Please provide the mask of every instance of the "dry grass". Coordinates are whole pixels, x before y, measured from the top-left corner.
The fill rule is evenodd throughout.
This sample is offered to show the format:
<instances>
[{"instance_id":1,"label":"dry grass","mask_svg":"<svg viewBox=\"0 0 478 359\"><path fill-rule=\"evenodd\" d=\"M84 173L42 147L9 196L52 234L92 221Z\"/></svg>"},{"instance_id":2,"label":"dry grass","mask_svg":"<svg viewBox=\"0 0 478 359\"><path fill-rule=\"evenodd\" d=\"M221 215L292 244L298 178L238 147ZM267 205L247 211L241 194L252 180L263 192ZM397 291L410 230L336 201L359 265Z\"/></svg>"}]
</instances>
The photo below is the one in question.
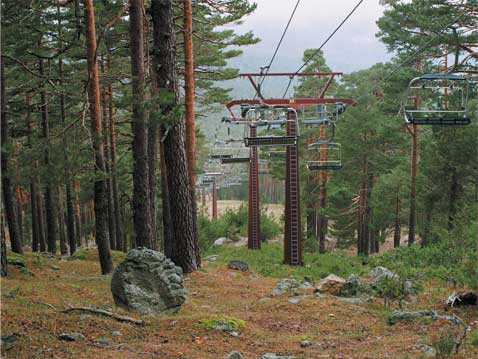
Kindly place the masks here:
<instances>
[{"instance_id":1,"label":"dry grass","mask_svg":"<svg viewBox=\"0 0 478 359\"><path fill-rule=\"evenodd\" d=\"M44 259L42 268L33 263L31 255L27 255L27 265L35 273L34 277L23 274L10 265L10 278L2 280L2 334L15 334L20 338L12 349L2 355L6 358L175 358L221 358L231 350L239 350L248 358L259 358L261 354L268 352L292 354L299 358L405 358L421 358L421 351L411 348L418 343L430 344L442 327L450 325L444 322L419 321L388 326L384 317L383 305L379 302L364 304L350 304L333 297L318 299L309 291L299 298L299 304L289 304L287 296L276 297L264 302L258 300L270 293L277 280L260 276L258 279L250 278L250 272L241 273L222 268L211 268L205 263L204 269L188 276L185 283L189 291L189 301L178 314L169 316L149 316L144 318L149 324L143 327L122 323L103 317L60 313L38 302L48 303L59 309L72 305L111 308L117 313L135 316L114 307L109 288L111 278L98 276L99 268L93 252L85 260L63 261L56 259ZM228 316L244 320L246 324L237 337L210 329L198 328L198 320ZM411 308L442 310L442 300L450 290L428 282L425 291ZM75 331L84 334L87 339L82 342L65 342L58 339L59 333ZM478 355L477 349L466 343L460 358L472 358ZM322 344L323 349L301 348L300 343L303 338ZM95 344L94 339L108 336L111 345L105 347ZM476 313L460 310L457 314L463 318L477 319ZM120 331L123 336L113 337L111 331ZM61 270L53 270L48 265L57 265Z\"/></svg>"}]
</instances>

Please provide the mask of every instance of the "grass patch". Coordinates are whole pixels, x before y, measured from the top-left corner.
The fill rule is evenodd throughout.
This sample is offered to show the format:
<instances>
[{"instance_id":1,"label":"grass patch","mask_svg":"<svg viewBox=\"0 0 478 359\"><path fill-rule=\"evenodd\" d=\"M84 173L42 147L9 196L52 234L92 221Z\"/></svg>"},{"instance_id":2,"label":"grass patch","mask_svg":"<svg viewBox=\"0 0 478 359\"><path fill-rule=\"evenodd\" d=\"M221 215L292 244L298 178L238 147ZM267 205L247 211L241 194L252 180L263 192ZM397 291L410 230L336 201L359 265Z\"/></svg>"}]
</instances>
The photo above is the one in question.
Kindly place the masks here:
<instances>
[{"instance_id":1,"label":"grass patch","mask_svg":"<svg viewBox=\"0 0 478 359\"><path fill-rule=\"evenodd\" d=\"M291 277L318 279L322 278L332 273L342 277L346 277L352 274L362 275L368 270L368 267L362 266L360 258L352 257L345 254L330 254L304 253L304 259L305 265L296 267L283 264L283 249L282 245L276 243L270 244L265 243L260 250L253 251L244 247L220 246L210 248L205 255L218 255L217 261L209 264L214 267L220 267L225 265L231 260L237 259L246 261L251 269L265 276L280 278Z\"/></svg>"},{"instance_id":2,"label":"grass patch","mask_svg":"<svg viewBox=\"0 0 478 359\"><path fill-rule=\"evenodd\" d=\"M203 319L199 321L196 325L197 328L209 329L213 329L227 331L236 331L244 327L246 323L244 320L238 318L227 316L219 318L211 319Z\"/></svg>"}]
</instances>

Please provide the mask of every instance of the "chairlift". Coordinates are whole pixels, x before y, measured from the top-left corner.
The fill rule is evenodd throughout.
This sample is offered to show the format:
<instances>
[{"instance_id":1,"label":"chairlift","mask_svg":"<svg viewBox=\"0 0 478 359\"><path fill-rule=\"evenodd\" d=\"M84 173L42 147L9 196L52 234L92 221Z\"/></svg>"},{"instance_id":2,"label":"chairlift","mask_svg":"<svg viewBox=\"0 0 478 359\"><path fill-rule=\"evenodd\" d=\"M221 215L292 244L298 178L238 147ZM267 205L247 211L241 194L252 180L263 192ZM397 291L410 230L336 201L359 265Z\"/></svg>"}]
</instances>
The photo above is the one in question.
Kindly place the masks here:
<instances>
[{"instance_id":1,"label":"chairlift","mask_svg":"<svg viewBox=\"0 0 478 359\"><path fill-rule=\"evenodd\" d=\"M467 78L454 74L426 74L411 80L405 95L402 106L406 124L427 125L466 125L470 124L470 116L468 110L468 103L469 83Z\"/></svg>"},{"instance_id":2,"label":"chairlift","mask_svg":"<svg viewBox=\"0 0 478 359\"><path fill-rule=\"evenodd\" d=\"M309 145L308 148L311 151L317 151L321 156L321 150L327 154L324 158L320 158L320 155L318 160L309 160L307 163L307 169L311 171L326 170L338 170L342 169L342 159L341 146L339 143L328 141L318 141Z\"/></svg>"},{"instance_id":3,"label":"chairlift","mask_svg":"<svg viewBox=\"0 0 478 359\"><path fill-rule=\"evenodd\" d=\"M299 126L297 113L293 108L264 106L257 106L255 107L249 106L245 118L245 124L244 143L246 147L255 146L286 146L297 145L299 135L298 130ZM266 127L265 132L277 129L279 129L288 123L290 121L294 121L296 129L296 135L286 135L267 134L257 135L257 131L258 127ZM289 111L295 111L295 120L288 120L287 113ZM254 130L255 135L250 134Z\"/></svg>"},{"instance_id":4,"label":"chairlift","mask_svg":"<svg viewBox=\"0 0 478 359\"><path fill-rule=\"evenodd\" d=\"M286 156L286 151L269 151L268 156L271 158L285 158Z\"/></svg>"}]
</instances>

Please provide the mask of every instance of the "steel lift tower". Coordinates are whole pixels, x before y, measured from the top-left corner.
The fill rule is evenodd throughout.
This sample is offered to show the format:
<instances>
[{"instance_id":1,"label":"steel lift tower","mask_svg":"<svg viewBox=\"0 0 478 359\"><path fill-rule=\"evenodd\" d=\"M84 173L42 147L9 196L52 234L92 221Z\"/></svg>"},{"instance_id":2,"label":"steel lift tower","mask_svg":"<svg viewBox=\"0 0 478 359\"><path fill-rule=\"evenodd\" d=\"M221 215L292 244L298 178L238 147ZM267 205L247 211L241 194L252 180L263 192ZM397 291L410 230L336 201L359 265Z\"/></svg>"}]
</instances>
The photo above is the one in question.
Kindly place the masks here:
<instances>
[{"instance_id":1,"label":"steel lift tower","mask_svg":"<svg viewBox=\"0 0 478 359\"><path fill-rule=\"evenodd\" d=\"M285 187L286 197L285 214L284 263L291 265L303 265L302 252L302 242L300 204L299 164L298 138L299 134L297 110L307 106L323 104L339 104L356 105L352 99L344 98L325 98L326 92L336 76L342 76L341 72L317 72L285 73L244 73L239 76L249 79L257 94L257 98L250 100L236 100L230 101L226 105L234 120L246 122L249 127L249 136L244 138L246 146L251 147L251 159L254 155L252 151L259 146L286 146L286 176ZM324 86L318 93L318 97L289 99L283 98L265 98L262 94L258 79L265 76L274 77L280 76L289 78L311 76L327 79ZM284 123L286 127L286 136L257 136L257 125L244 118L244 113L239 119L231 109L236 106L244 108L282 108L286 113L286 119ZM250 201L256 201L254 194L255 182L250 182ZM258 219L259 215L250 211L250 216ZM252 202L254 207L256 202Z\"/></svg>"}]
</instances>

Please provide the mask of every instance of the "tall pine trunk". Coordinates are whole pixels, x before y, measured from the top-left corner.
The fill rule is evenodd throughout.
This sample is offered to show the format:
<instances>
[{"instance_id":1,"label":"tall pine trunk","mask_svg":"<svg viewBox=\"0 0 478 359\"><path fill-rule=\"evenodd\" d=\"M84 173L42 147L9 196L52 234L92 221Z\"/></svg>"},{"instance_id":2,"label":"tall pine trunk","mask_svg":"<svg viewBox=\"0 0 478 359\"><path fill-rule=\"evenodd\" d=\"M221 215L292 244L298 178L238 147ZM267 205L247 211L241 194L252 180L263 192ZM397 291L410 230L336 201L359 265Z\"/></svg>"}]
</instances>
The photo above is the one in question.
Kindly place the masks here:
<instances>
[{"instance_id":1,"label":"tall pine trunk","mask_svg":"<svg viewBox=\"0 0 478 359\"><path fill-rule=\"evenodd\" d=\"M400 198L400 182L397 187L396 203L395 208L395 216L394 237L394 248L396 248L400 247L401 233L400 212L400 205L401 207Z\"/></svg>"},{"instance_id":2,"label":"tall pine trunk","mask_svg":"<svg viewBox=\"0 0 478 359\"><path fill-rule=\"evenodd\" d=\"M47 235L47 242L48 252L52 253L56 253L56 224L55 203L51 180L52 174L49 173L53 171L50 164L50 140L48 99L46 94L45 81L44 61L40 58L39 63L39 73L42 77L40 87L40 97L41 103L40 107L41 111L43 136L45 142L44 145L44 163L48 173L45 180L45 190L44 194L45 204L46 223Z\"/></svg>"},{"instance_id":3,"label":"tall pine trunk","mask_svg":"<svg viewBox=\"0 0 478 359\"><path fill-rule=\"evenodd\" d=\"M318 219L319 252L321 253L325 253L326 249L325 250L326 235L328 231L328 220L325 214L325 211L327 207L327 170L321 170L320 173L319 186L320 190L319 203L320 207ZM320 155L321 161L326 163L328 155L326 145L320 145ZM320 125L320 141L327 141L326 136L326 130L325 125Z\"/></svg>"},{"instance_id":4,"label":"tall pine trunk","mask_svg":"<svg viewBox=\"0 0 478 359\"><path fill-rule=\"evenodd\" d=\"M188 166L188 171L193 209L193 216L195 237L198 237L197 218L197 204L195 190L195 168L196 164L195 155L195 90L194 64L193 43L192 37L193 31L193 17L191 0L183 0L183 31L184 53L185 77L185 100L186 132L186 147ZM200 261L199 252L199 248L197 248L196 253L198 256L197 260Z\"/></svg>"},{"instance_id":5,"label":"tall pine trunk","mask_svg":"<svg viewBox=\"0 0 478 359\"><path fill-rule=\"evenodd\" d=\"M36 177L36 173L30 174L30 198L31 212L32 252L39 252L40 236L38 219L37 184ZM31 94L28 93L26 96L26 109L27 131L27 145L30 150L32 149L32 138L33 124L31 114ZM32 165L33 169L33 172L36 172L36 164L34 161Z\"/></svg>"},{"instance_id":6,"label":"tall pine trunk","mask_svg":"<svg viewBox=\"0 0 478 359\"><path fill-rule=\"evenodd\" d=\"M10 141L8 136L9 134L7 112L5 77L4 59L1 55L1 136L1 176L2 182L3 200L11 245L12 251L18 253L22 254L23 250L19 232L18 224L14 206L15 206L12 190L11 180L8 171L8 166L9 154L6 150L7 145ZM5 246L3 239L6 233L3 233L2 240L2 253ZM3 253L2 254L2 270L3 268Z\"/></svg>"},{"instance_id":7,"label":"tall pine trunk","mask_svg":"<svg viewBox=\"0 0 478 359\"><path fill-rule=\"evenodd\" d=\"M108 110L109 132L110 154L110 176L111 180L113 208L114 214L116 237L116 250L123 250L123 244L124 238L123 229L123 225L121 217L121 212L116 167L116 133L114 117L113 94L113 86L111 80L108 85ZM107 55L107 67L110 72L111 70L111 54L108 50Z\"/></svg>"},{"instance_id":8,"label":"tall pine trunk","mask_svg":"<svg viewBox=\"0 0 478 359\"><path fill-rule=\"evenodd\" d=\"M133 140L133 158L134 162L133 169L133 217L136 245L140 247L152 248L152 230L149 182L148 159L148 142L146 116L144 107L145 103L145 96L144 89L145 85L143 20L143 4L142 0L130 0L130 33L131 65L133 96L133 116L132 120Z\"/></svg>"},{"instance_id":9,"label":"tall pine trunk","mask_svg":"<svg viewBox=\"0 0 478 359\"><path fill-rule=\"evenodd\" d=\"M102 129L100 111L99 84L97 63L96 58L96 37L93 0L84 0L85 31L86 35L88 71L88 84L89 106L94 150L95 154L96 174L94 185L95 221L96 243L97 243L102 274L110 273L113 269L108 234L107 202L106 183L104 178L105 170L104 151L102 137Z\"/></svg>"},{"instance_id":10,"label":"tall pine trunk","mask_svg":"<svg viewBox=\"0 0 478 359\"><path fill-rule=\"evenodd\" d=\"M105 83L106 79L105 68L105 60L102 54L100 64L101 74L103 78L103 85L101 89L101 102L102 110L103 130L104 152L106 173L107 175L106 183L108 210L108 223L110 247L115 250L117 249L116 244L116 236L115 221L113 197L111 174L111 167L110 154L111 150L109 131L110 133L107 97L107 87Z\"/></svg>"},{"instance_id":11,"label":"tall pine trunk","mask_svg":"<svg viewBox=\"0 0 478 359\"><path fill-rule=\"evenodd\" d=\"M58 195L58 199L57 203L58 207L57 209L58 217L59 228L60 240L60 251L61 255L67 255L68 253L67 237L65 225L66 221L65 220L65 214L63 204L63 198L60 185L58 187L57 191Z\"/></svg>"},{"instance_id":12,"label":"tall pine trunk","mask_svg":"<svg viewBox=\"0 0 478 359\"><path fill-rule=\"evenodd\" d=\"M177 265L181 266L184 272L191 272L198 269L200 265L197 239L195 231L194 210L191 197L184 137L184 119L174 117L179 112L175 110L179 105L179 92L176 59L174 16L172 0L152 0L151 11L154 27L153 35L154 43L154 52L158 62L158 83L160 91L169 96L167 102L161 104L161 111L164 117L169 118L171 124L167 129L164 140L164 158L167 168L168 187L175 190L169 191L172 227L174 239L171 258Z\"/></svg>"},{"instance_id":13,"label":"tall pine trunk","mask_svg":"<svg viewBox=\"0 0 478 359\"><path fill-rule=\"evenodd\" d=\"M71 170L69 162L69 156L68 152L69 148L67 136L65 134L63 137L64 156L65 190L66 200L67 218L66 225L70 256L74 254L76 250L76 244L75 224L73 204L72 193L72 187ZM66 109L64 89L62 88L60 95L60 115L62 124L65 129L66 126ZM60 85L63 87L64 81L64 74L63 59L60 55L59 62L59 69ZM59 20L59 29L61 30L61 23ZM60 50L62 47L60 44ZM61 31L60 32L59 31L61 37Z\"/></svg>"},{"instance_id":14,"label":"tall pine trunk","mask_svg":"<svg viewBox=\"0 0 478 359\"><path fill-rule=\"evenodd\" d=\"M81 209L79 195L80 188L79 183L76 179L73 183L74 197L74 213L75 225L76 243L77 247L81 247L83 244L83 239L81 213Z\"/></svg>"}]
</instances>

